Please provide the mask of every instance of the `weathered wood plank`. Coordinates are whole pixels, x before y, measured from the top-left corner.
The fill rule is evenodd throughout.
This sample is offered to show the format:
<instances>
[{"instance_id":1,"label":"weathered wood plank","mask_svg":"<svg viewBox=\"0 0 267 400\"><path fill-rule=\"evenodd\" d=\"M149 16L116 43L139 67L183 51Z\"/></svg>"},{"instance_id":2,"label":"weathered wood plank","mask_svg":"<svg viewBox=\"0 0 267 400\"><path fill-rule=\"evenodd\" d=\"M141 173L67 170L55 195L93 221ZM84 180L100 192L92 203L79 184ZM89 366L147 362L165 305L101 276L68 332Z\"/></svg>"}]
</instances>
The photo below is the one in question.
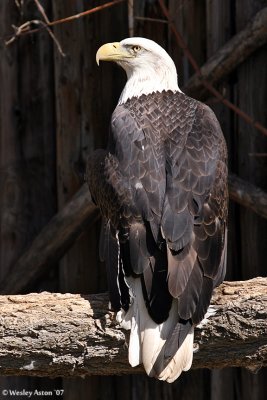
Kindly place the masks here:
<instances>
[{"instance_id":1,"label":"weathered wood plank","mask_svg":"<svg viewBox=\"0 0 267 400\"><path fill-rule=\"evenodd\" d=\"M94 134L90 120L91 94L88 90L88 81L87 77L91 72L89 57L91 53L90 44L83 39L87 33L85 29L86 21L91 17L86 17L70 23L56 26L54 31L67 57L63 58L59 54L55 54L55 80L57 133L57 189L58 207L60 211L71 198L79 187L80 183L75 174L75 168L84 161L85 151L90 151L94 146ZM61 291L85 292L89 289L86 283L90 281L89 270L85 262L86 259L91 259L94 265L96 261L93 246L89 246L89 242L93 242L94 229L90 232L85 233L64 256L61 261L59 270ZM61 1L53 2L53 20L59 19L84 11L83 1ZM92 283L96 275L92 274ZM72 269L68 266L72 264Z\"/></svg>"},{"instance_id":2,"label":"weathered wood plank","mask_svg":"<svg viewBox=\"0 0 267 400\"><path fill-rule=\"evenodd\" d=\"M239 107L263 125L267 127L267 116L265 104L267 93L267 76L265 67L267 64L267 46L265 45L252 54L253 56L244 61L237 69L236 74L236 102ZM239 275L240 279L248 279L256 275L266 275L266 256L265 256L267 245L267 221L259 217L246 208L241 207L237 216L238 226L238 234L240 245L239 250L240 270ZM236 147L238 151L235 170L239 177L250 182L266 191L267 187L266 173L267 167L267 157L256 157L249 155L252 153L261 153L266 147L266 139L259 132L240 120L236 122ZM267 381L267 371L265 368L262 373L253 376L243 369L240 373L238 389L242 395L242 400L252 400L265 399L266 395L266 388L263 383ZM237 32L242 30L247 24L263 7L267 7L267 0L236 0L236 15L235 19Z\"/></svg>"},{"instance_id":3,"label":"weathered wood plank","mask_svg":"<svg viewBox=\"0 0 267 400\"><path fill-rule=\"evenodd\" d=\"M108 136L110 116L116 104L116 95L122 86L123 74L117 74L116 78L111 80L110 77L114 70L104 71L96 66L95 54L99 46L110 39L111 34L121 36L121 30L127 25L119 24L119 20L127 9L127 5L122 3L114 8L107 9L65 25L55 26L54 31L67 56L63 58L57 53L55 59L55 79L57 130L57 174L58 208L62 209L75 193L80 184L74 172L75 168L85 162L87 154L95 148L105 144ZM91 230L84 233L61 261L60 266L61 291L92 292L104 286L103 271L99 262L96 237L100 228L94 226ZM53 18L58 19L84 10L88 5L84 1L60 0L53 3ZM91 272L85 260L90 260L97 267ZM109 27L111 31L104 29L99 29L99 25ZM97 5L106 3L106 0L101 0Z\"/></svg>"},{"instance_id":4,"label":"weathered wood plank","mask_svg":"<svg viewBox=\"0 0 267 400\"><path fill-rule=\"evenodd\" d=\"M105 375L137 373L142 371L142 367L130 368L127 359L127 336L116 324L113 313L108 309L108 296L104 294L86 296L70 294L52 294L44 292L39 294L8 296L0 296L1 319L0 324L0 374L5 375L66 376ZM212 301L217 312L196 329L195 340L198 350L194 356L193 368L223 368L227 366L242 366L254 371L267 364L267 278L257 278L244 282L226 282L216 289Z\"/></svg>"},{"instance_id":5,"label":"weathered wood plank","mask_svg":"<svg viewBox=\"0 0 267 400\"><path fill-rule=\"evenodd\" d=\"M15 1L0 1L0 80L1 84L0 97L0 164L1 168L0 181L0 211L1 229L0 252L0 277L12 277L11 270L14 263L50 219L57 211L55 191L56 178L55 163L55 133L53 74L53 43L45 30L34 37L26 36L6 48L3 38L13 33L12 25L19 25L27 20L40 18L40 14L36 7L34 1L20 2L22 9L17 8ZM37 386L36 379L18 378L5 378L1 377L0 388L22 386L26 388ZM43 288L53 291L58 290L56 277L52 274L48 275L36 284L36 290ZM41 1L49 16L51 2L47 0ZM42 380L41 385L48 389L52 386L50 380Z\"/></svg>"},{"instance_id":6,"label":"weathered wood plank","mask_svg":"<svg viewBox=\"0 0 267 400\"><path fill-rule=\"evenodd\" d=\"M267 126L267 116L264 97L267 95L267 78L266 69L262 67L267 64L267 47L265 46L254 53L254 57L245 61L237 70L237 100L238 106L264 125ZM240 238L242 241L241 255L242 259L242 277L249 278L257 274L262 274L266 273L265 266L265 252L267 244L267 234L266 236L267 222L265 219L261 219L245 207L240 210ZM263 171L266 171L267 165L267 157L255 157L250 153L258 153L262 152L266 145L266 139L257 131L240 120L237 124L237 134L236 145L238 149L237 168L238 176L265 190L267 189L267 184L266 177ZM237 29L242 29L253 16L265 5L267 5L267 1L252 1L247 0L243 1L237 0Z\"/></svg>"},{"instance_id":7,"label":"weathered wood plank","mask_svg":"<svg viewBox=\"0 0 267 400\"><path fill-rule=\"evenodd\" d=\"M205 62L206 58L206 17L205 0L193 0L189 1L179 0L169 0L169 8L168 8L176 27L180 31L198 63L201 65ZM170 53L177 67L179 88L185 86L194 72L193 68L186 57L182 49L177 46L177 43L169 31L169 43Z\"/></svg>"},{"instance_id":8,"label":"weathered wood plank","mask_svg":"<svg viewBox=\"0 0 267 400\"><path fill-rule=\"evenodd\" d=\"M51 86L54 80L51 75L52 61L52 43L46 32L42 32L33 43L27 37L7 48L1 47L1 110L1 116L0 131L2 144L1 149L1 215L2 225L1 232L1 276L8 272L8 269L29 243L40 230L56 212L55 185L55 169L53 93ZM36 10L30 5L24 8L24 14L30 18L36 17ZM1 16L13 11L11 3L6 8L7 2L1 2L2 11ZM3 26L7 31L8 24L17 23L4 17Z\"/></svg>"}]
</instances>

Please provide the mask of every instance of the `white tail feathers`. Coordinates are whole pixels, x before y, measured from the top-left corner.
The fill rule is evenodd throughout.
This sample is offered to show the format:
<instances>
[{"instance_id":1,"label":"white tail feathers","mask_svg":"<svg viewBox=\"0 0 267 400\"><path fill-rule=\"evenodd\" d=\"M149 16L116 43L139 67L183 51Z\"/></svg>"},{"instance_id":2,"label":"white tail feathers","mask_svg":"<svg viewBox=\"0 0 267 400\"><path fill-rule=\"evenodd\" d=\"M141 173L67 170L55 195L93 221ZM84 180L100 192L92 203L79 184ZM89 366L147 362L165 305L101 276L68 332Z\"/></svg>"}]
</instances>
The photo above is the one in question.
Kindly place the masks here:
<instances>
[{"instance_id":1,"label":"white tail feathers","mask_svg":"<svg viewBox=\"0 0 267 400\"><path fill-rule=\"evenodd\" d=\"M177 323L177 300L174 300L170 312L168 319L159 325L152 320L148 313L143 297L140 279L126 278L132 293L132 303L127 313L120 314L118 320L124 329L131 329L129 348L129 364L133 367L143 363L145 369L147 374L170 383L176 380L183 371L187 371L191 367L193 356L193 349L194 331L192 326L186 337L174 356L169 361L167 365L162 349L166 341L171 335Z\"/></svg>"},{"instance_id":2,"label":"white tail feathers","mask_svg":"<svg viewBox=\"0 0 267 400\"><path fill-rule=\"evenodd\" d=\"M162 371L158 377L161 380L165 380L170 383L174 382L178 378L182 372L190 369L192 364L193 356L193 350L194 330L193 326L180 347L165 369Z\"/></svg>"}]
</instances>

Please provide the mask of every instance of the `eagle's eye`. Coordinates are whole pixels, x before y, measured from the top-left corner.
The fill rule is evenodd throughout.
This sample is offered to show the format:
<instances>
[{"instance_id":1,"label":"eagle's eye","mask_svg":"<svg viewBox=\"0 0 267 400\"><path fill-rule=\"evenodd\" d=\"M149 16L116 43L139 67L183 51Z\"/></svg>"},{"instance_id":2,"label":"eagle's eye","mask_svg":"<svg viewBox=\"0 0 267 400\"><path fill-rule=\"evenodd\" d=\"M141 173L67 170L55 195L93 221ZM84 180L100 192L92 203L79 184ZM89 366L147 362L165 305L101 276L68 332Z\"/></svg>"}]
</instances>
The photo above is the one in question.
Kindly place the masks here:
<instances>
[{"instance_id":1,"label":"eagle's eye","mask_svg":"<svg viewBox=\"0 0 267 400\"><path fill-rule=\"evenodd\" d=\"M133 52L137 53L138 52L141 50L141 47L137 45L136 45L132 46L132 48Z\"/></svg>"}]
</instances>

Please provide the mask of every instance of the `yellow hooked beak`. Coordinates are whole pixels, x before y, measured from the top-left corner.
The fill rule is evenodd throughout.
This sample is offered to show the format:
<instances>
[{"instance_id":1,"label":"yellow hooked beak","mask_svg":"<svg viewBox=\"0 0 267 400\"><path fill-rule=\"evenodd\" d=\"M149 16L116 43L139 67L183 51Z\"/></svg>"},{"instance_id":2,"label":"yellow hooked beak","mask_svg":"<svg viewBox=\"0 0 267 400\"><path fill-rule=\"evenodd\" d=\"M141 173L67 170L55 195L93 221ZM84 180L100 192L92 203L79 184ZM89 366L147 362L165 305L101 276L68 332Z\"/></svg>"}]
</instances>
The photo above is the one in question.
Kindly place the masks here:
<instances>
[{"instance_id":1,"label":"yellow hooked beak","mask_svg":"<svg viewBox=\"0 0 267 400\"><path fill-rule=\"evenodd\" d=\"M113 43L109 43L105 44L99 48L96 54L96 61L99 66L99 61L122 61L127 58L133 58L133 56L124 48L123 47L119 42L115 42Z\"/></svg>"}]
</instances>

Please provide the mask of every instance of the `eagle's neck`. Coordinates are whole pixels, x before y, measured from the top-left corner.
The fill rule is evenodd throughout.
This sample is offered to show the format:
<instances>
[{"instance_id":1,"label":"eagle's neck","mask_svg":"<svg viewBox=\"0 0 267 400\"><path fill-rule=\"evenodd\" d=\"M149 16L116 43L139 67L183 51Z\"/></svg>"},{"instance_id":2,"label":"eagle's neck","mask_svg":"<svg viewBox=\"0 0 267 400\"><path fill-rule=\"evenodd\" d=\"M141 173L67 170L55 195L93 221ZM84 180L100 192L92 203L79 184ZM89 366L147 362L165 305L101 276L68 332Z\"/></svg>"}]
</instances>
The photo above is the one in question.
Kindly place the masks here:
<instances>
[{"instance_id":1,"label":"eagle's neck","mask_svg":"<svg viewBox=\"0 0 267 400\"><path fill-rule=\"evenodd\" d=\"M139 97L144 94L146 95L155 92L160 92L169 90L175 92L177 91L182 92L178 86L177 75L175 65L162 65L158 63L156 67L154 66L147 66L147 65L136 68L134 70L125 68L127 75L128 80L121 94L118 104L123 104L129 99L133 97Z\"/></svg>"}]
</instances>

